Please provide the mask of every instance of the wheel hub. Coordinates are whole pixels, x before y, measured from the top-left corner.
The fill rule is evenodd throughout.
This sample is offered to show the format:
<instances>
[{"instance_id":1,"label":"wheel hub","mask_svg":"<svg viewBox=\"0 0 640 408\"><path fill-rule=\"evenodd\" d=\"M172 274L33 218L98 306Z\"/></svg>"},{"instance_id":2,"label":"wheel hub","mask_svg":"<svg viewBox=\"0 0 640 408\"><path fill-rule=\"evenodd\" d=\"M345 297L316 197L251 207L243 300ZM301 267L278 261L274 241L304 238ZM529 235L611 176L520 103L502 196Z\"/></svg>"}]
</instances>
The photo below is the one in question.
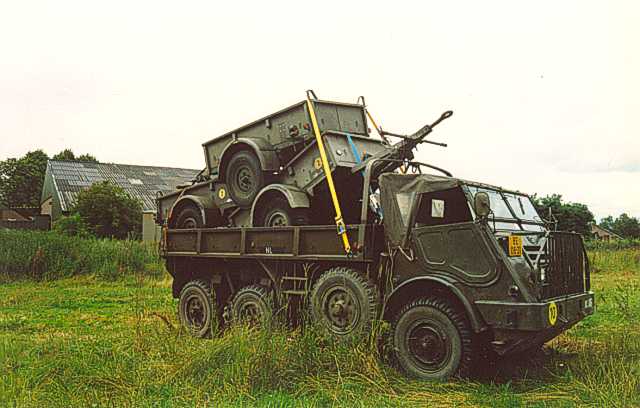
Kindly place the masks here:
<instances>
[{"instance_id":1,"label":"wheel hub","mask_svg":"<svg viewBox=\"0 0 640 408\"><path fill-rule=\"evenodd\" d=\"M205 316L204 307L201 301L198 297L191 297L187 302L187 313L188 321L190 326L196 329L200 329L204 326L205 322Z\"/></svg>"},{"instance_id":2,"label":"wheel hub","mask_svg":"<svg viewBox=\"0 0 640 408\"><path fill-rule=\"evenodd\" d=\"M414 357L422 364L428 368L436 369L445 363L447 358L450 353L449 347L447 341L447 335L436 327L426 321L415 326L409 331L408 342L409 349Z\"/></svg>"},{"instance_id":3,"label":"wheel hub","mask_svg":"<svg viewBox=\"0 0 640 408\"><path fill-rule=\"evenodd\" d=\"M195 228L197 227L197 223L195 219L193 217L189 217L184 220L182 224L182 228L189 229Z\"/></svg>"},{"instance_id":4,"label":"wheel hub","mask_svg":"<svg viewBox=\"0 0 640 408\"><path fill-rule=\"evenodd\" d=\"M242 320L251 324L258 324L262 321L263 315L262 311L258 304L251 302L247 302L241 306L239 312L241 320Z\"/></svg>"},{"instance_id":5,"label":"wheel hub","mask_svg":"<svg viewBox=\"0 0 640 408\"><path fill-rule=\"evenodd\" d=\"M274 227L279 227L288 226L288 220L286 215L278 211L276 211L270 215L267 221L267 226Z\"/></svg>"},{"instance_id":6,"label":"wheel hub","mask_svg":"<svg viewBox=\"0 0 640 408\"><path fill-rule=\"evenodd\" d=\"M344 288L336 288L327 295L324 309L332 330L340 332L348 332L356 325L359 319L359 314L356 300L350 292Z\"/></svg>"},{"instance_id":7,"label":"wheel hub","mask_svg":"<svg viewBox=\"0 0 640 408\"><path fill-rule=\"evenodd\" d=\"M236 179L238 187L241 191L246 193L252 191L254 186L253 179L253 172L247 167L243 167L239 169Z\"/></svg>"}]
</instances>

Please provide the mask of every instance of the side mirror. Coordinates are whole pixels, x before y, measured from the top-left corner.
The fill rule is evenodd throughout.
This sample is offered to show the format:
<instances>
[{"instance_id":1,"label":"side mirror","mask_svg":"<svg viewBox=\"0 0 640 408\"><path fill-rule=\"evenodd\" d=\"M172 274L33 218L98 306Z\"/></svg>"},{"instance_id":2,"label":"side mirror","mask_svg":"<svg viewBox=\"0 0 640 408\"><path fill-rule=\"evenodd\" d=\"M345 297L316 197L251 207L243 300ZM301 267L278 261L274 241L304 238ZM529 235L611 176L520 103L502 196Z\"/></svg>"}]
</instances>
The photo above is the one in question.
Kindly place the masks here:
<instances>
[{"instance_id":1,"label":"side mirror","mask_svg":"<svg viewBox=\"0 0 640 408\"><path fill-rule=\"evenodd\" d=\"M474 196L474 209L477 216L482 219L487 218L491 211L490 199L488 193L484 192L477 192Z\"/></svg>"}]
</instances>

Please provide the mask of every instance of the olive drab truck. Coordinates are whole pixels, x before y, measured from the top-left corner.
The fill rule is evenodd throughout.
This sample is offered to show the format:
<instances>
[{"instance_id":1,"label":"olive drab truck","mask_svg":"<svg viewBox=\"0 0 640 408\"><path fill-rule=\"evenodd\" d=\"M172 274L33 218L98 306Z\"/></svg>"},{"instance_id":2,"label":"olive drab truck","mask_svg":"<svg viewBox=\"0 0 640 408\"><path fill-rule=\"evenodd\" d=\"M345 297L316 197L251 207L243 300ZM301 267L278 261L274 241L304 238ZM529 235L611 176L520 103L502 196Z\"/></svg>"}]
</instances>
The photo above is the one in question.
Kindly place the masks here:
<instances>
[{"instance_id":1,"label":"olive drab truck","mask_svg":"<svg viewBox=\"0 0 640 408\"><path fill-rule=\"evenodd\" d=\"M468 374L482 347L504 356L538 347L594 312L594 296L590 289L589 263L580 234L550 230L526 194L482 183L458 179L439 167L414 161L411 152L442 118L418 132L393 145L383 139L375 141L368 136L365 103L347 106L343 115L339 103L319 103L310 97L304 104L294 106L299 118L294 122L279 120L277 114L248 126L277 145L262 157L268 167L253 202L236 203L242 178L228 177L228 171L238 175L243 172L228 165L237 154L224 155L248 137L240 130L222 140L205 143L208 173L204 179L166 199L169 208L158 216L164 226L161 250L173 279L172 290L182 324L196 337L210 336L214 323L227 324L238 321L262 324L281 312L294 322L297 315L308 309L311 323L339 339L366 335L376 320L390 322L389 338L398 367L411 376L423 379L439 379ZM324 200L332 218L319 224L282 222L263 226L233 220L254 217L279 199L259 200L268 191L278 191L289 201L294 194L303 194L309 202ZM203 200L182 224L170 221L185 196ZM299 208L290 205L283 213L287 217L309 217L290 211ZM303 141L284 147L293 132ZM223 165L228 160L226 170L214 172L212 164ZM280 157L278 149L292 149ZM210 215L202 212L215 207ZM299 191L285 189L294 185Z\"/></svg>"}]
</instances>

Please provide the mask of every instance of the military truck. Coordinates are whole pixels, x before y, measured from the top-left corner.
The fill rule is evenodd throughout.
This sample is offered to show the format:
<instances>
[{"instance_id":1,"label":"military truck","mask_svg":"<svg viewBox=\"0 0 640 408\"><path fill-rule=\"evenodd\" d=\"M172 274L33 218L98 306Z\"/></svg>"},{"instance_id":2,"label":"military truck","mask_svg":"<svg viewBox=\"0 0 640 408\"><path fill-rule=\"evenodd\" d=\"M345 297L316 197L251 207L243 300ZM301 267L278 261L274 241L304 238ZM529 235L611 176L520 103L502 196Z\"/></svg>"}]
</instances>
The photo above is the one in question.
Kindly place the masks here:
<instances>
[{"instance_id":1,"label":"military truck","mask_svg":"<svg viewBox=\"0 0 640 408\"><path fill-rule=\"evenodd\" d=\"M590 288L589 264L580 234L549 230L527 195L491 185L454 178L448 172L442 175L426 174L434 168L422 163L378 156L349 170L362 176L361 197L347 205L357 208L358 220L345 224L342 238L349 242L349 252L331 224L270 227L230 227L208 228L197 224L186 228L165 227L161 249L173 281L172 294L178 300L178 311L182 324L196 337L210 336L214 322L231 323L237 321L261 324L283 314L293 322L302 310L310 310L311 323L340 339L366 335L377 320L391 322L390 341L397 364L410 376L430 380L468 374L481 348L489 348L502 357L540 346L594 312L594 296ZM380 212L371 210L371 201L379 201ZM389 170L405 165L406 174Z\"/></svg>"},{"instance_id":2,"label":"military truck","mask_svg":"<svg viewBox=\"0 0 640 408\"><path fill-rule=\"evenodd\" d=\"M372 158L413 159L413 149L420 143L442 144L424 139L437 124L451 115L449 111L433 123L408 136L383 131L370 119L381 137L372 138L368 118L372 118L362 97L354 104L319 100L312 91L308 91L307 99L213 139L203 144L206 166L196 183L172 194L162 197L158 202L158 218L172 228L235 226L281 226L331 223L333 219L332 192L325 181L328 173L333 180L343 202L355 202L361 197L362 171L352 171L354 167L363 168L365 162ZM344 206L341 223L357 223L359 214L357 206ZM376 171L389 171L403 164L395 161L385 164ZM400 138L399 142L392 145L388 137ZM326 170L321 156L320 151L326 153Z\"/></svg>"}]
</instances>

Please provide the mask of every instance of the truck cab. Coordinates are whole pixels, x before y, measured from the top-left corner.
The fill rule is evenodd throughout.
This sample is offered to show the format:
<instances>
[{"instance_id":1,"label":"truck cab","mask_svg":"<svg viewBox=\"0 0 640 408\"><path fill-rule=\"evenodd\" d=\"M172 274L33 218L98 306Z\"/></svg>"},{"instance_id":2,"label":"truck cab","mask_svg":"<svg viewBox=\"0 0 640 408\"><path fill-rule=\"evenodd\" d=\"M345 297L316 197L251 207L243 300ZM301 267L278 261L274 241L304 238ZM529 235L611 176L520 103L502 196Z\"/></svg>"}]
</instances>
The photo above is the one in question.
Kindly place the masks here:
<instances>
[{"instance_id":1,"label":"truck cab","mask_svg":"<svg viewBox=\"0 0 640 408\"><path fill-rule=\"evenodd\" d=\"M594 312L594 296L590 289L588 260L581 236L575 233L551 231L535 209L530 197L522 193L480 183L440 176L421 174L406 175L389 173L380 176L379 181L384 212L385 237L391 252L389 258L394 265L393 284L387 290L386 315L408 314L397 304L430 296L430 292L441 290L451 296L459 309L465 311L471 331L482 336L496 353L503 355L526 350L541 345ZM395 347L407 358L399 360L406 370L419 375L429 371L436 362L418 357L433 352L433 344L442 344L441 356L447 355L445 336L427 321L416 320L415 327L407 333L394 333ZM405 344L404 339L414 337L427 332L423 346Z\"/></svg>"}]
</instances>

